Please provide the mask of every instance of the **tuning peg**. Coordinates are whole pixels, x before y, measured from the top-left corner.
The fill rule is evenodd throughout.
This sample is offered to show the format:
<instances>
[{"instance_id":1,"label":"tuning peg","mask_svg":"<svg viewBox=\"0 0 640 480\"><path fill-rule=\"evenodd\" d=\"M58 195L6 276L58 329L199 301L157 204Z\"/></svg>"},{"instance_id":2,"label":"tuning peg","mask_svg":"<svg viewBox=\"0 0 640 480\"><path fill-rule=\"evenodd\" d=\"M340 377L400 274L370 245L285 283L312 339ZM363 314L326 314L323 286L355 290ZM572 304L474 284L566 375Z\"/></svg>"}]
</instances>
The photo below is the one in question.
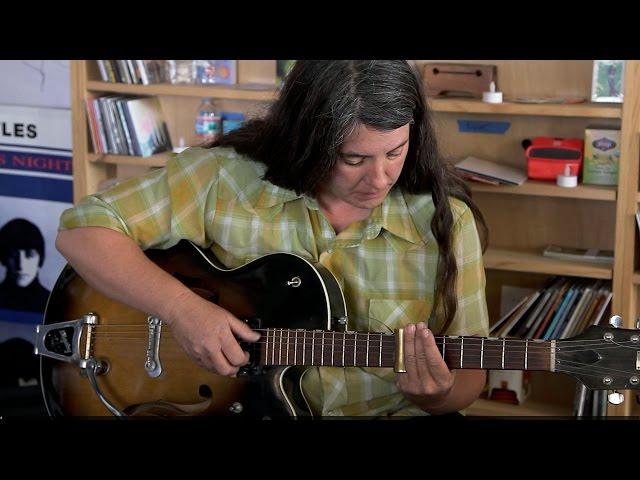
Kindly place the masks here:
<instances>
[{"instance_id":1,"label":"tuning peg","mask_svg":"<svg viewBox=\"0 0 640 480\"><path fill-rule=\"evenodd\" d=\"M640 329L640 316L636 321L636 329Z\"/></svg>"},{"instance_id":2,"label":"tuning peg","mask_svg":"<svg viewBox=\"0 0 640 480\"><path fill-rule=\"evenodd\" d=\"M612 327L616 328L620 328L622 325L622 319L620 316L616 315L615 315L610 318L609 323Z\"/></svg>"},{"instance_id":3,"label":"tuning peg","mask_svg":"<svg viewBox=\"0 0 640 480\"><path fill-rule=\"evenodd\" d=\"M623 403L624 401L624 396L623 394L616 391L614 391L608 395L608 401L613 405L619 405Z\"/></svg>"}]
</instances>

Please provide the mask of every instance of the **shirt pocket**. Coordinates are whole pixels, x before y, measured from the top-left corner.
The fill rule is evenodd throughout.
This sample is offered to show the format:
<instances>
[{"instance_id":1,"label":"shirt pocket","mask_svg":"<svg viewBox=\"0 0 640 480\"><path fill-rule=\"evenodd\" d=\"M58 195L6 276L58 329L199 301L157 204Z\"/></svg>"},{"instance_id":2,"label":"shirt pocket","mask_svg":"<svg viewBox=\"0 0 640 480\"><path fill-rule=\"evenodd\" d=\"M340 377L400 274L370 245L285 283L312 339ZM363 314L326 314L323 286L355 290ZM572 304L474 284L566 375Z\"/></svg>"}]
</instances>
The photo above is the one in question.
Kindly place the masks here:
<instances>
[{"instance_id":1,"label":"shirt pocket","mask_svg":"<svg viewBox=\"0 0 640 480\"><path fill-rule=\"evenodd\" d=\"M429 302L423 299L409 300L387 299L370 299L369 304L368 316L369 324L369 331L386 332L392 332L397 328L401 328L411 323L417 323L422 321L427 322L430 311Z\"/></svg>"}]
</instances>

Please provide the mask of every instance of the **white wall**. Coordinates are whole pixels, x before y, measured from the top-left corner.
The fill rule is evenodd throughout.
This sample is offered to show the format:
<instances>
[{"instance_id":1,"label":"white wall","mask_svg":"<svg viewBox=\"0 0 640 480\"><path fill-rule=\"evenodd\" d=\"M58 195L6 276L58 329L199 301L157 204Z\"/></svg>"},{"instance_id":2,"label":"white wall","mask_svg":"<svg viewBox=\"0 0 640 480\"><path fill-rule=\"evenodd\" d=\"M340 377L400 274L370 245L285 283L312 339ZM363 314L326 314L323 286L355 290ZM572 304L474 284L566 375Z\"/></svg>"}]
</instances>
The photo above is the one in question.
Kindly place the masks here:
<instances>
[{"instance_id":1,"label":"white wall","mask_svg":"<svg viewBox=\"0 0 640 480\"><path fill-rule=\"evenodd\" d=\"M64 108L71 109L70 92L70 60L0 60L0 104L41 107Z\"/></svg>"}]
</instances>

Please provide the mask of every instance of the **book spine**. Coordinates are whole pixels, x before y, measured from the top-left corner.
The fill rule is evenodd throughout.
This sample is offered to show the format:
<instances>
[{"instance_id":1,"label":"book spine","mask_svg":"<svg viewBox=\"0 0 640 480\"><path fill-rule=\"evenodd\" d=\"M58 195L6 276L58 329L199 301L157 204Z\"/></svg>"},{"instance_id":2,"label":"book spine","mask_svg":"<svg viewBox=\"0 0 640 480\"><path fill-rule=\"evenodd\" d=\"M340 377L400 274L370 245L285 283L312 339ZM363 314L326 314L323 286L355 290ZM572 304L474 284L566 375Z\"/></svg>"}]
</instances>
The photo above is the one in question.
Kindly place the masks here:
<instances>
[{"instance_id":1,"label":"book spine","mask_svg":"<svg viewBox=\"0 0 640 480\"><path fill-rule=\"evenodd\" d=\"M96 125L96 120L95 120L91 105L92 103L92 98L88 96L85 100L85 103L89 128L94 153L100 153L100 147L98 141L98 137Z\"/></svg>"},{"instance_id":2,"label":"book spine","mask_svg":"<svg viewBox=\"0 0 640 480\"><path fill-rule=\"evenodd\" d=\"M118 81L117 72L115 68L114 62L111 60L105 60L105 66L107 71L108 77L108 81L112 83L117 83Z\"/></svg>"},{"instance_id":3,"label":"book spine","mask_svg":"<svg viewBox=\"0 0 640 480\"><path fill-rule=\"evenodd\" d=\"M105 153L111 154L115 154L117 153L113 136L113 131L110 122L107 106L107 97L99 97L98 100L105 134L107 142L107 150Z\"/></svg>"},{"instance_id":4,"label":"book spine","mask_svg":"<svg viewBox=\"0 0 640 480\"><path fill-rule=\"evenodd\" d=\"M558 308L555 313L542 338L545 340L551 339L551 335L555 328L573 292L573 287L571 287L564 295Z\"/></svg>"},{"instance_id":5,"label":"book spine","mask_svg":"<svg viewBox=\"0 0 640 480\"><path fill-rule=\"evenodd\" d=\"M108 146L106 138L105 129L103 122L102 115L98 99L96 97L92 102L98 129L98 133L100 138L100 153L108 153Z\"/></svg>"},{"instance_id":6,"label":"book spine","mask_svg":"<svg viewBox=\"0 0 640 480\"><path fill-rule=\"evenodd\" d=\"M125 116L127 123L130 127L130 134L133 148L136 156L142 156L142 152L140 146L140 142L138 133L130 111L130 102L134 99L126 99L123 103L123 108Z\"/></svg>"},{"instance_id":7,"label":"book spine","mask_svg":"<svg viewBox=\"0 0 640 480\"><path fill-rule=\"evenodd\" d=\"M135 60L140 76L141 82L144 85L148 85L150 84L149 79L147 73L145 64L143 60Z\"/></svg>"},{"instance_id":8,"label":"book spine","mask_svg":"<svg viewBox=\"0 0 640 480\"><path fill-rule=\"evenodd\" d=\"M128 125L126 121L126 118L124 114L124 110L122 104L125 101L122 99L117 99L115 104L122 127L126 142L128 155L135 155Z\"/></svg>"},{"instance_id":9,"label":"book spine","mask_svg":"<svg viewBox=\"0 0 640 480\"><path fill-rule=\"evenodd\" d=\"M105 60L97 60L97 64L99 69L102 81L107 82L109 81L109 77L106 68L105 64Z\"/></svg>"},{"instance_id":10,"label":"book spine","mask_svg":"<svg viewBox=\"0 0 640 480\"><path fill-rule=\"evenodd\" d=\"M604 313L612 298L612 292L609 291L596 317L594 323L593 321L593 325L597 325L602 323L601 321Z\"/></svg>"}]
</instances>

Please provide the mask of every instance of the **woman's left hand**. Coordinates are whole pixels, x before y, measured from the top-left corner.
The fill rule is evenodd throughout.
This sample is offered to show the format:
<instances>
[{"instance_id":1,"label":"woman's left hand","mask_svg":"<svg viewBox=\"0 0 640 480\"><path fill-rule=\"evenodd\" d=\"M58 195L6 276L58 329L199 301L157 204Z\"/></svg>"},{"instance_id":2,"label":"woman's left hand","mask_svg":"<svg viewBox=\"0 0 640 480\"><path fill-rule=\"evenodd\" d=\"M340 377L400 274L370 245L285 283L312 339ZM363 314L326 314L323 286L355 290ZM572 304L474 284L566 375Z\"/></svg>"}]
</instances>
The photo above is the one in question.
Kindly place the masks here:
<instances>
[{"instance_id":1,"label":"woman's left hand","mask_svg":"<svg viewBox=\"0 0 640 480\"><path fill-rule=\"evenodd\" d=\"M416 324L409 324L404 330L404 361L406 373L398 373L396 384L400 391L411 401L427 412L432 408L440 409L445 402L454 384L455 374L450 371L443 359L441 354L436 345L434 337L424 322Z\"/></svg>"}]
</instances>

